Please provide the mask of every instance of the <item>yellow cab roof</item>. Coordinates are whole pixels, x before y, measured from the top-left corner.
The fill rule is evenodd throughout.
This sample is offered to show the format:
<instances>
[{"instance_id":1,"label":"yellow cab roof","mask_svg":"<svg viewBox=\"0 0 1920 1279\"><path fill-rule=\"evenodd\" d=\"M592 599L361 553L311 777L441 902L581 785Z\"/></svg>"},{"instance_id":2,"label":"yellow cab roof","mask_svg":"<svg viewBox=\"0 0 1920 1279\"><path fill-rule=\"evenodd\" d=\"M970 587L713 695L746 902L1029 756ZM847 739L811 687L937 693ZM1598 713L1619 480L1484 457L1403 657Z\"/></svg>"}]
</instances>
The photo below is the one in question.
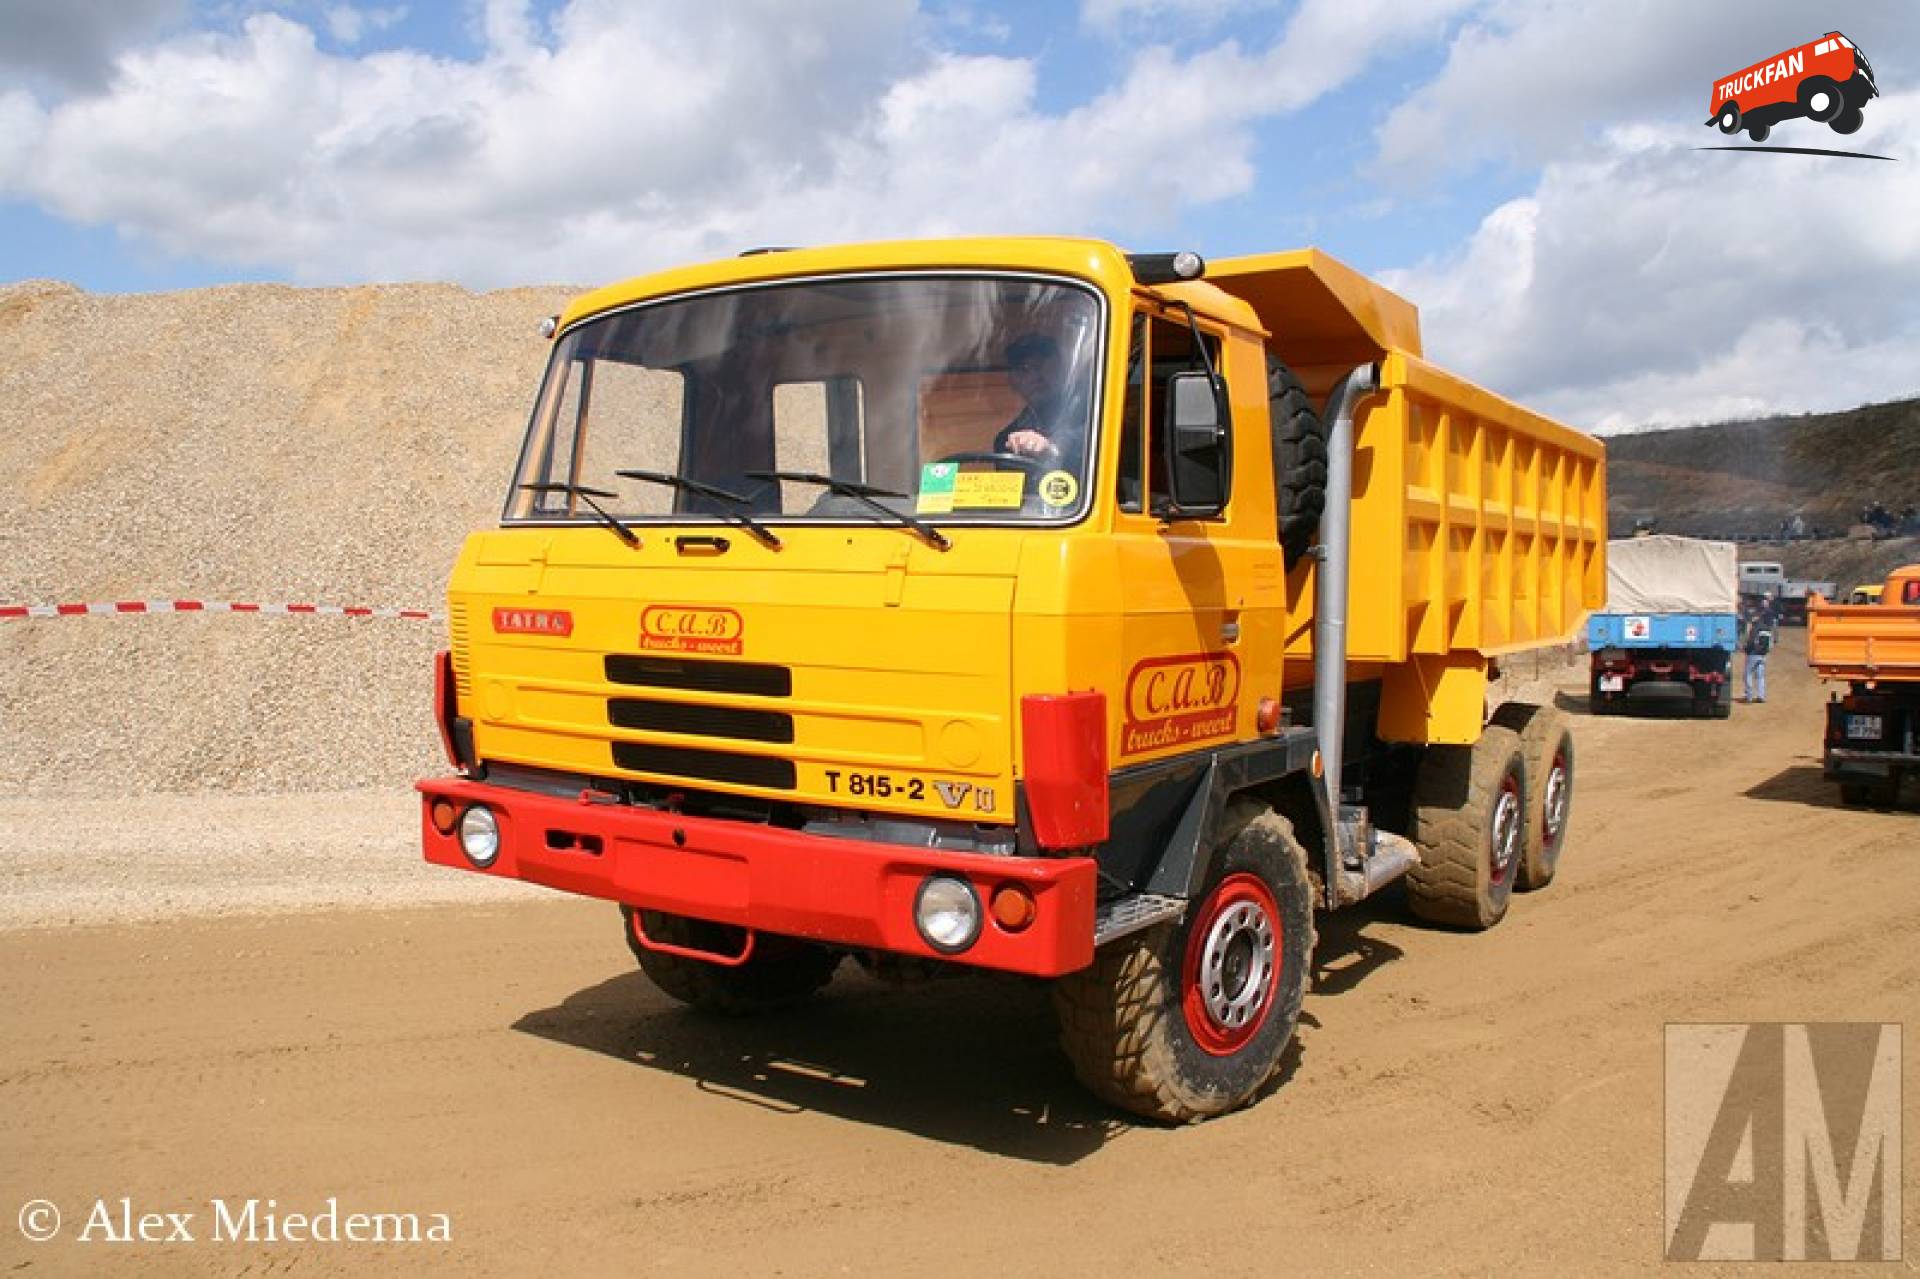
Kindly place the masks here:
<instances>
[{"instance_id":1,"label":"yellow cab roof","mask_svg":"<svg viewBox=\"0 0 1920 1279\"><path fill-rule=\"evenodd\" d=\"M1157 290L1233 323L1272 335L1294 364L1359 364L1398 351L1421 354L1417 310L1410 302L1319 250L1311 248L1210 261L1202 281L1156 286ZM894 241L771 251L674 268L609 285L576 298L559 318L561 330L586 317L646 300L706 289L806 276L908 269L1013 269L1059 274L1085 279L1118 297L1136 286L1125 252L1106 241L1061 237L980 237Z\"/></svg>"},{"instance_id":2,"label":"yellow cab roof","mask_svg":"<svg viewBox=\"0 0 1920 1279\"><path fill-rule=\"evenodd\" d=\"M1120 295L1132 288L1132 273L1122 251L1105 241L1049 237L981 237L880 242L761 252L665 270L601 288L573 300L559 320L562 329L581 318L648 299L711 288L805 276L897 270L958 269L1030 270L1084 278Z\"/></svg>"}]
</instances>

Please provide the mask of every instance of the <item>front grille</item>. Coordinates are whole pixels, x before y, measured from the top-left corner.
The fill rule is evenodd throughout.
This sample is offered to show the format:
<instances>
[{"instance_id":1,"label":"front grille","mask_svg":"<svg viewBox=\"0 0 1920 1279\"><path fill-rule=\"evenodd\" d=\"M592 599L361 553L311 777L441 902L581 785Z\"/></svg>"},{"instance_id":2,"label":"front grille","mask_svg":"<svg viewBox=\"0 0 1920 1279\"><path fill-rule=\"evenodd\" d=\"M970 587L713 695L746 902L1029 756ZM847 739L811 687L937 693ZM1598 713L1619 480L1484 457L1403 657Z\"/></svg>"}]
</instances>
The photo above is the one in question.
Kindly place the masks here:
<instances>
[{"instance_id":1,"label":"front grille","mask_svg":"<svg viewBox=\"0 0 1920 1279\"><path fill-rule=\"evenodd\" d=\"M612 699L608 706L609 723L617 727L699 736L729 738L775 743L792 743L794 739L793 716L783 711L697 705L640 699Z\"/></svg>"},{"instance_id":2,"label":"front grille","mask_svg":"<svg viewBox=\"0 0 1920 1279\"><path fill-rule=\"evenodd\" d=\"M644 743L615 742L611 745L614 764L625 770L785 790L792 790L796 784L796 771L792 760L743 755L719 751Z\"/></svg>"},{"instance_id":3,"label":"front grille","mask_svg":"<svg viewBox=\"0 0 1920 1279\"><path fill-rule=\"evenodd\" d=\"M792 671L787 667L763 664L615 654L605 657L606 678L611 683L692 691L730 693L772 697L786 697L792 694Z\"/></svg>"}]
</instances>

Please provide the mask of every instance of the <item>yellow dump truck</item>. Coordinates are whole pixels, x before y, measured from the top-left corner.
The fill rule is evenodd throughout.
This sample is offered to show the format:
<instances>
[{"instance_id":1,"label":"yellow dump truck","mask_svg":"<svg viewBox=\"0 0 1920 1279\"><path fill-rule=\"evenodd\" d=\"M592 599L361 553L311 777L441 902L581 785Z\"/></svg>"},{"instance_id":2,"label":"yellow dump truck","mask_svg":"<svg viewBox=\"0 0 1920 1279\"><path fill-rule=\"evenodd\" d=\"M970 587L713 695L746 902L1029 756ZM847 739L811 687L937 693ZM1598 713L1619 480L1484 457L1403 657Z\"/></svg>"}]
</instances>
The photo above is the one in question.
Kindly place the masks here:
<instances>
[{"instance_id":1,"label":"yellow dump truck","mask_svg":"<svg viewBox=\"0 0 1920 1279\"><path fill-rule=\"evenodd\" d=\"M765 251L628 281L582 297L546 326L554 344L499 526L466 541L449 592L451 648L439 665L439 718L455 775L421 782L427 860L618 902L637 962L669 995L702 1008L745 1013L807 998L850 956L883 975L935 961L1053 979L1065 1050L1085 1084L1120 1107L1171 1121L1195 1120L1244 1104L1272 1075L1296 1028L1320 910L1343 908L1404 877L1415 915L1469 931L1498 923L1513 892L1552 880L1572 797L1574 743L1555 709L1488 703L1489 671L1502 656L1569 640L1606 592L1602 445L1426 363L1412 305L1317 251L1204 263L1196 254L1129 255L1103 242L1032 237Z\"/></svg>"},{"instance_id":2,"label":"yellow dump truck","mask_svg":"<svg viewBox=\"0 0 1920 1279\"><path fill-rule=\"evenodd\" d=\"M1816 596L1809 610L1808 662L1823 680L1846 684L1846 692L1835 692L1828 702L1824 746L1824 771L1828 779L1839 782L1843 801L1851 805L1890 806L1898 802L1904 776L1920 774L1920 565L1909 565L1890 574L1871 604L1835 604Z\"/></svg>"}]
</instances>

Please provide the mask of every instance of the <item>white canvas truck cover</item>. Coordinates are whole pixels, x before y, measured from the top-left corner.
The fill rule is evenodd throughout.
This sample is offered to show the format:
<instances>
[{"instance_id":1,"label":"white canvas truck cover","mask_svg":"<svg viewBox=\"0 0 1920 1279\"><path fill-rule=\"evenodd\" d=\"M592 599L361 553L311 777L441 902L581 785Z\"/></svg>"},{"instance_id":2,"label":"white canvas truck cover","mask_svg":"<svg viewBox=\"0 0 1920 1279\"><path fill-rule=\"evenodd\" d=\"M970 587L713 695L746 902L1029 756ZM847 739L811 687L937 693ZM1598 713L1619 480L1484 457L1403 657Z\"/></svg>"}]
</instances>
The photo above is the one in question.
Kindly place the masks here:
<instances>
[{"instance_id":1,"label":"white canvas truck cover","mask_svg":"<svg viewBox=\"0 0 1920 1279\"><path fill-rule=\"evenodd\" d=\"M1609 541L1607 556L1609 584L1607 612L1617 614L1702 613L1734 613L1738 604L1738 564L1735 544L1663 535Z\"/></svg>"}]
</instances>

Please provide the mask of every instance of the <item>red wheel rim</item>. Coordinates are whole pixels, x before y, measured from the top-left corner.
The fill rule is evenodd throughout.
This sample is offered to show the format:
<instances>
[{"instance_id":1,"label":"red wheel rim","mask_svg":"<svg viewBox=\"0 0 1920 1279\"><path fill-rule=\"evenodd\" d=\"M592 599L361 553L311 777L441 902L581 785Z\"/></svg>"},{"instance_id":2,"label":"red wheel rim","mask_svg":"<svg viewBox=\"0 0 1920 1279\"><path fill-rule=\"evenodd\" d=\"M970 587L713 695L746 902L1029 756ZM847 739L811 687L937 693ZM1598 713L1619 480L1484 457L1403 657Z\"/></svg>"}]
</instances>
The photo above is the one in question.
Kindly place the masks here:
<instances>
[{"instance_id":1,"label":"red wheel rim","mask_svg":"<svg viewBox=\"0 0 1920 1279\"><path fill-rule=\"evenodd\" d=\"M1189 1033L1202 1050L1214 1056L1229 1056L1242 1048L1260 1031L1272 1008L1283 965L1284 935L1278 903L1267 885L1256 875L1242 872L1227 876L1204 901L1188 934L1183 961L1182 1006Z\"/></svg>"},{"instance_id":2,"label":"red wheel rim","mask_svg":"<svg viewBox=\"0 0 1920 1279\"><path fill-rule=\"evenodd\" d=\"M1568 809L1567 796L1569 770L1564 752L1557 751L1550 767L1542 806L1543 838L1544 845L1549 854L1557 849L1560 838L1564 831Z\"/></svg>"},{"instance_id":3,"label":"red wheel rim","mask_svg":"<svg viewBox=\"0 0 1920 1279\"><path fill-rule=\"evenodd\" d=\"M1518 779L1510 772L1503 780L1495 798L1489 833L1490 882L1496 889L1505 886L1512 877L1520 861L1523 842L1524 816Z\"/></svg>"}]
</instances>

